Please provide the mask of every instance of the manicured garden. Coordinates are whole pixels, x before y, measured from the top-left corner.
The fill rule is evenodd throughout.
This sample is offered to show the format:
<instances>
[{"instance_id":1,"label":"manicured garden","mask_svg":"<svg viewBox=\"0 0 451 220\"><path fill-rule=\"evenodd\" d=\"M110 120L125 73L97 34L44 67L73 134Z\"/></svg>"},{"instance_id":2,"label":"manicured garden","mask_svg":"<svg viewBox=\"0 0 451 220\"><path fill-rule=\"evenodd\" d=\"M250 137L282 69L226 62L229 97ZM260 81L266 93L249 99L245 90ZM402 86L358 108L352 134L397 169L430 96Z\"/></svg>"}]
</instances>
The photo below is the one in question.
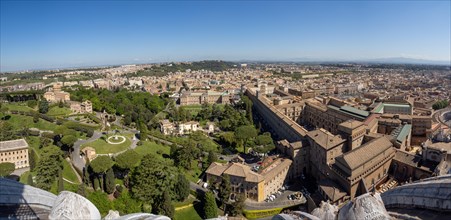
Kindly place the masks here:
<instances>
[{"instance_id":1,"label":"manicured garden","mask_svg":"<svg viewBox=\"0 0 451 220\"><path fill-rule=\"evenodd\" d=\"M111 144L106 141L108 137L105 135L98 139L92 142L82 145L82 149L89 146L95 149L97 154L103 154L116 153L125 150L130 147L132 134L125 134L127 135L122 135L126 138L125 142L118 144Z\"/></svg>"}]
</instances>

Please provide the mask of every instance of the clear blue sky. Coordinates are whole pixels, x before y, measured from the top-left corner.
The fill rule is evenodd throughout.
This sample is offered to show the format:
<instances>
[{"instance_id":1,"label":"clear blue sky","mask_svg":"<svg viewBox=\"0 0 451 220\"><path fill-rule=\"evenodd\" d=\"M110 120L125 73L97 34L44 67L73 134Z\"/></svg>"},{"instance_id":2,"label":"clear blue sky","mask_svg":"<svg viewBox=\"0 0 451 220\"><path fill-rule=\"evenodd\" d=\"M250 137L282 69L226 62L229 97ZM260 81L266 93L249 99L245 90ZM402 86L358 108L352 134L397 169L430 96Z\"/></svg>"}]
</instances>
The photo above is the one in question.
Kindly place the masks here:
<instances>
[{"instance_id":1,"label":"clear blue sky","mask_svg":"<svg viewBox=\"0 0 451 220\"><path fill-rule=\"evenodd\" d=\"M217 1L213 2L199 1L146 2L142 1L97 1L93 2L79 1L66 1L62 2L48 1L39 2L31 1L2 1L0 33L1 71L110 64L211 59L238 60L244 59L257 60L279 60L301 58L308 58L320 60L349 59L367 59L393 57L404 57L434 60L451 60L450 55L451 10L450 1L371 1L367 2L347 1L294 2L290 1L257 2L253 1Z\"/></svg>"}]
</instances>

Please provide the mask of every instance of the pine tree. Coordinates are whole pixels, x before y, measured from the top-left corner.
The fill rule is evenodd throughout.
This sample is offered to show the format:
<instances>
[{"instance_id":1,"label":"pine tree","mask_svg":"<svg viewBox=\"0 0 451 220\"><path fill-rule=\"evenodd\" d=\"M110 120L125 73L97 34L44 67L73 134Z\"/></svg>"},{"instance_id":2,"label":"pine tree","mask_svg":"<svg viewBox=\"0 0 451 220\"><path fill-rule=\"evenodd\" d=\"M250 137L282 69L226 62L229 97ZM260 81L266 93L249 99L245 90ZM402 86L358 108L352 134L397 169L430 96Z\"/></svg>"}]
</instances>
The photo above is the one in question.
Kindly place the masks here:
<instances>
[{"instance_id":1,"label":"pine tree","mask_svg":"<svg viewBox=\"0 0 451 220\"><path fill-rule=\"evenodd\" d=\"M63 190L64 192L64 185L62 171L63 170L59 169L58 174L58 193L62 192Z\"/></svg>"},{"instance_id":2,"label":"pine tree","mask_svg":"<svg viewBox=\"0 0 451 220\"><path fill-rule=\"evenodd\" d=\"M214 195L212 192L208 192L205 194L204 201L204 218L207 219L212 218L216 218L217 216L217 206Z\"/></svg>"},{"instance_id":3,"label":"pine tree","mask_svg":"<svg viewBox=\"0 0 451 220\"><path fill-rule=\"evenodd\" d=\"M114 172L112 168L108 169L105 176L105 192L109 194L113 193L115 188L115 181Z\"/></svg>"}]
</instances>

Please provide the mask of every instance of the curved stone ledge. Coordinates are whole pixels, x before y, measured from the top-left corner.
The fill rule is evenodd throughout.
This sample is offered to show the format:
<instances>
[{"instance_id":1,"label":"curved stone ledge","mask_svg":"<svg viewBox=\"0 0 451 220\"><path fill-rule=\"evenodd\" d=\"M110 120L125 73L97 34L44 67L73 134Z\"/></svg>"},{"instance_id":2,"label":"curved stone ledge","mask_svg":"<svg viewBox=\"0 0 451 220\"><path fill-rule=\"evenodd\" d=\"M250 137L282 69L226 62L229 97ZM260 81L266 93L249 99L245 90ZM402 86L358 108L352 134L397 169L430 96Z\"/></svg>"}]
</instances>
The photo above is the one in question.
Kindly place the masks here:
<instances>
[{"instance_id":1,"label":"curved stone ledge","mask_svg":"<svg viewBox=\"0 0 451 220\"><path fill-rule=\"evenodd\" d=\"M420 208L433 210L451 212L451 175L445 175L443 176L430 178L419 181L394 188L382 194L382 200L387 208Z\"/></svg>"},{"instance_id":2,"label":"curved stone ledge","mask_svg":"<svg viewBox=\"0 0 451 220\"><path fill-rule=\"evenodd\" d=\"M49 192L27 185L21 183L16 181L3 178L0 178L0 205L17 204L23 204L36 205L46 207L50 210L56 200L57 196Z\"/></svg>"}]
</instances>

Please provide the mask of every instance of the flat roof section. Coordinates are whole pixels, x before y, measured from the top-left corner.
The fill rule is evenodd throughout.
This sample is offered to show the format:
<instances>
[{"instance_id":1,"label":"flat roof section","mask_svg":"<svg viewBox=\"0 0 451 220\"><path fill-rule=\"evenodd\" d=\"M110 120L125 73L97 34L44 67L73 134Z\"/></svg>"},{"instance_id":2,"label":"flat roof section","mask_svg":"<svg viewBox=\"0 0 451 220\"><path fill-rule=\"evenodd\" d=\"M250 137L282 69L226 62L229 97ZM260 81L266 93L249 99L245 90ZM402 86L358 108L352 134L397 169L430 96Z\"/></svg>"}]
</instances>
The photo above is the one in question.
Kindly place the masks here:
<instances>
[{"instance_id":1,"label":"flat roof section","mask_svg":"<svg viewBox=\"0 0 451 220\"><path fill-rule=\"evenodd\" d=\"M23 139L16 139L18 140L14 140L4 141L0 142L0 152L16 150L25 149L29 147L28 143Z\"/></svg>"}]
</instances>

